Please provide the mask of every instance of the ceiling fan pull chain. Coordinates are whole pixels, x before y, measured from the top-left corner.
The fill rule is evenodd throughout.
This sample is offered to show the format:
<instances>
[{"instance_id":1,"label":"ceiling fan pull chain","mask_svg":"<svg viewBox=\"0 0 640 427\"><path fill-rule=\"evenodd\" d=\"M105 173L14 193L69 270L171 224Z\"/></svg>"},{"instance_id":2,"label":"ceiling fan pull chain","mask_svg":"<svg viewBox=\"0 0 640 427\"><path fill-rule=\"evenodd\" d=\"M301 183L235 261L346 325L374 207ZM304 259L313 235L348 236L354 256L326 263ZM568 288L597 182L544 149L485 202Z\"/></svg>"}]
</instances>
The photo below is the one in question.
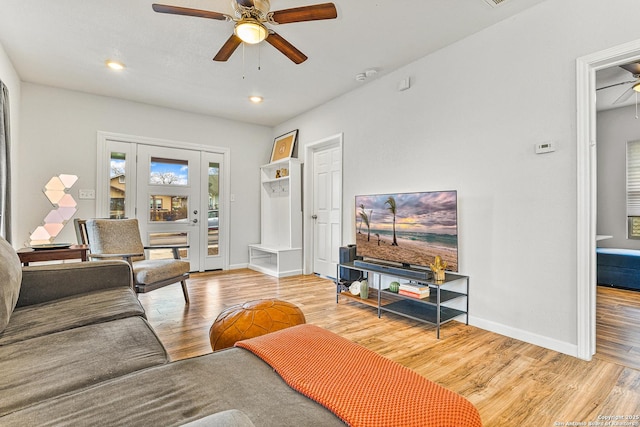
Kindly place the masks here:
<instances>
[{"instance_id":1,"label":"ceiling fan pull chain","mask_svg":"<svg viewBox=\"0 0 640 427\"><path fill-rule=\"evenodd\" d=\"M636 113L635 118L638 119L638 92L635 92L635 101Z\"/></svg>"},{"instance_id":2,"label":"ceiling fan pull chain","mask_svg":"<svg viewBox=\"0 0 640 427\"><path fill-rule=\"evenodd\" d=\"M261 69L261 47L259 43L258 48L258 71L262 70Z\"/></svg>"},{"instance_id":3,"label":"ceiling fan pull chain","mask_svg":"<svg viewBox=\"0 0 640 427\"><path fill-rule=\"evenodd\" d=\"M243 74L242 78L244 81L245 77L245 43L242 43L242 54Z\"/></svg>"}]
</instances>

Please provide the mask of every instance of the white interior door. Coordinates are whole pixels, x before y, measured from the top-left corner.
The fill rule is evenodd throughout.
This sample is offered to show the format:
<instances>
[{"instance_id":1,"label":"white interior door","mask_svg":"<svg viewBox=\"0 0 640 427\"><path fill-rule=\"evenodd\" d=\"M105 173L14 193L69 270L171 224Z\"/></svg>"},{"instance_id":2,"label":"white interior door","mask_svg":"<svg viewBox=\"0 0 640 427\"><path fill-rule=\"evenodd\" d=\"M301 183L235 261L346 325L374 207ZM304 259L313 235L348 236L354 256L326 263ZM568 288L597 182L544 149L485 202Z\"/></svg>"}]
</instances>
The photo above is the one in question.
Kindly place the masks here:
<instances>
[{"instance_id":1,"label":"white interior door","mask_svg":"<svg viewBox=\"0 0 640 427\"><path fill-rule=\"evenodd\" d=\"M207 212L202 212L201 193L201 153L197 151L145 145L139 144L137 150L136 216L139 222L142 239L145 245L156 245L183 244L190 247L180 253L186 259L191 263L191 271L200 271L202 258L200 236L204 236L207 223ZM172 256L170 251L152 251L148 254L150 258Z\"/></svg>"},{"instance_id":2,"label":"white interior door","mask_svg":"<svg viewBox=\"0 0 640 427\"><path fill-rule=\"evenodd\" d=\"M339 259L339 249L341 242L341 222L342 178L342 157L341 148L336 146L313 152L313 216L314 220L313 231L313 271L318 274L329 277L334 277Z\"/></svg>"}]
</instances>

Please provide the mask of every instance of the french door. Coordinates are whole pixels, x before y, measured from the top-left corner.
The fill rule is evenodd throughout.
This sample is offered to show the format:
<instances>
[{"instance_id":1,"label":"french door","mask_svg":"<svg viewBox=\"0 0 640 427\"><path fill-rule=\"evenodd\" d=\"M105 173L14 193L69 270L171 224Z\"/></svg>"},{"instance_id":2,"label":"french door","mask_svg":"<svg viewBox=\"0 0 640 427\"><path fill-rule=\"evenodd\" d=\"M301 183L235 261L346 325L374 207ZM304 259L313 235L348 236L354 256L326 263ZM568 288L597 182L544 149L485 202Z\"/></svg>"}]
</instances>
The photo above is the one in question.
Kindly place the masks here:
<instances>
[{"instance_id":1,"label":"french door","mask_svg":"<svg viewBox=\"0 0 640 427\"><path fill-rule=\"evenodd\" d=\"M180 251L182 257L190 262L192 272L228 268L228 237L226 196L228 186L224 152L218 153L189 148L187 144L168 143L134 137L103 135L99 134L98 166L96 212L98 217L138 219L142 239L145 245L183 245L189 247ZM172 257L172 250L154 250L147 253L150 258ZM186 148L173 148L183 144Z\"/></svg>"},{"instance_id":2,"label":"french door","mask_svg":"<svg viewBox=\"0 0 640 427\"><path fill-rule=\"evenodd\" d=\"M202 216L202 227L201 236L205 236L205 242L201 243L201 269L206 270L210 270L223 269L225 265L223 242L227 241L227 237L226 233L227 227L222 227L226 222L226 218L222 205L226 199L223 188L224 178L224 155L216 153L201 152L201 177L205 179L200 181L204 183L201 189L202 198L202 202L206 208L206 216Z\"/></svg>"},{"instance_id":3,"label":"french door","mask_svg":"<svg viewBox=\"0 0 640 427\"><path fill-rule=\"evenodd\" d=\"M138 220L143 243L150 246L173 245L183 245L189 248L181 250L181 256L190 262L192 271L200 271L200 237L204 237L201 207L200 152L188 150L142 145L137 145L136 216ZM172 250L167 250L167 254L155 250L148 253L150 258L167 256Z\"/></svg>"}]
</instances>

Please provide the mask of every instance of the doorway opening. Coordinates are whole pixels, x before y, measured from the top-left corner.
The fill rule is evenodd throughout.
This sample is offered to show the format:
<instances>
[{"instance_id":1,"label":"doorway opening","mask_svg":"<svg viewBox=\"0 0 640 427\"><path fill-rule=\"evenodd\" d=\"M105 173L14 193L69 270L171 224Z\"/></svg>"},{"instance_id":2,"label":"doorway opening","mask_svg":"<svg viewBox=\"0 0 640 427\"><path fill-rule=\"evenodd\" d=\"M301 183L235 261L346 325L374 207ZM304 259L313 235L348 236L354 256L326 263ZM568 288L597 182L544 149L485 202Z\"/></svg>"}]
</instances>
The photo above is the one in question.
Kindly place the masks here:
<instances>
[{"instance_id":1,"label":"doorway opening","mask_svg":"<svg viewBox=\"0 0 640 427\"><path fill-rule=\"evenodd\" d=\"M190 262L192 271L229 269L229 210L228 196L230 187L228 161L229 149L100 132L98 136L96 191L96 216L104 218L138 218L142 240L145 245L185 245L189 248L181 251L181 256Z\"/></svg>"},{"instance_id":2,"label":"doorway opening","mask_svg":"<svg viewBox=\"0 0 640 427\"><path fill-rule=\"evenodd\" d=\"M576 273L577 285L577 357L590 361L596 350L596 227L597 215L596 130L595 73L599 70L620 65L640 59L640 40L638 40L600 52L576 59L577 79L577 213L576 217L577 235L577 269Z\"/></svg>"}]
</instances>

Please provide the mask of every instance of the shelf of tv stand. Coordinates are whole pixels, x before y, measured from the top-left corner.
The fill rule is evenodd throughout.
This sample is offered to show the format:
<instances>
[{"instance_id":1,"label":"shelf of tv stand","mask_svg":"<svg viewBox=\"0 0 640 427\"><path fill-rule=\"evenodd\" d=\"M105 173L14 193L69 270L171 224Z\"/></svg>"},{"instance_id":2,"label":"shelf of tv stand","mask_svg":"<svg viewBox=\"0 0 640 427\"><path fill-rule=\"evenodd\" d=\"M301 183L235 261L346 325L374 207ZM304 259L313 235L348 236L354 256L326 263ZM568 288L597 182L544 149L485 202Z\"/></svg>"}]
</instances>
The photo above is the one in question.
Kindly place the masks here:
<instances>
[{"instance_id":1,"label":"shelf of tv stand","mask_svg":"<svg viewBox=\"0 0 640 427\"><path fill-rule=\"evenodd\" d=\"M469 276L446 272L444 281L440 283L430 279L418 279L409 275L405 276L398 272L390 273L368 269L364 267L356 266L351 262L338 265L336 280L337 290L337 298L341 295L378 309L378 317L381 317L382 312L389 312L419 321L435 325L437 338L440 338L440 326L461 316L465 316L465 323L468 324L468 310ZM382 289L381 280L377 280L381 290L372 287L370 282L369 293L369 298L363 299L356 295L352 295L349 291L343 292L344 283L340 280L340 267L356 270L366 273L368 279L370 274L376 274L428 285L431 289L430 295L422 299L403 295L389 291L387 287ZM441 304L459 299L466 298L466 310L449 307ZM465 283L465 292L443 289L448 285L463 279Z\"/></svg>"},{"instance_id":2,"label":"shelf of tv stand","mask_svg":"<svg viewBox=\"0 0 640 427\"><path fill-rule=\"evenodd\" d=\"M372 307L377 309L378 305L377 296L377 289L370 289L368 298L364 299L358 295L354 295L347 291L342 293L341 295L347 298L352 299L361 303Z\"/></svg>"},{"instance_id":3,"label":"shelf of tv stand","mask_svg":"<svg viewBox=\"0 0 640 427\"><path fill-rule=\"evenodd\" d=\"M434 324L438 324L437 313L437 306L423 304L417 299L405 298L386 305L381 305L379 309L416 320ZM440 319L439 324L441 325L462 315L467 312L443 306L440 309Z\"/></svg>"}]
</instances>

